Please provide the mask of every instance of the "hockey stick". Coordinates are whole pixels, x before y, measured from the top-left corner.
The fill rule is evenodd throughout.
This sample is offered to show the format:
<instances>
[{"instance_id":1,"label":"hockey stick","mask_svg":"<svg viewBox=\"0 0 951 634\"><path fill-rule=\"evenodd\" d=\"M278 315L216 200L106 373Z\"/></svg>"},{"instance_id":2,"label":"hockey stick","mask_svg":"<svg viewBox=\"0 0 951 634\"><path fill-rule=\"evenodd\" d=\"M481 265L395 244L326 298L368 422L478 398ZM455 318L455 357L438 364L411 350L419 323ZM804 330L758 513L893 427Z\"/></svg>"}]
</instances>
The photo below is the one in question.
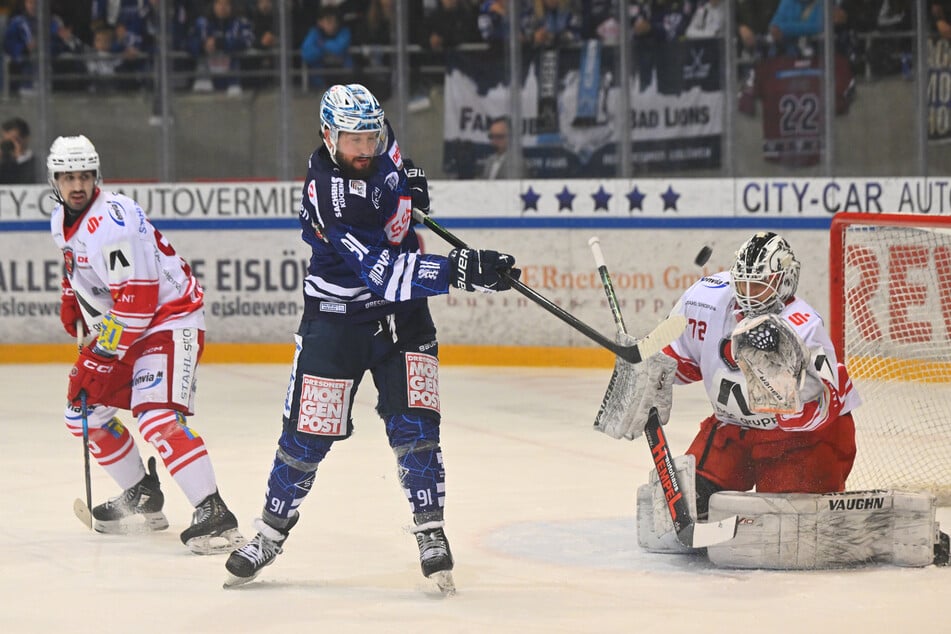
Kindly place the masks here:
<instances>
[{"instance_id":1,"label":"hockey stick","mask_svg":"<svg viewBox=\"0 0 951 634\"><path fill-rule=\"evenodd\" d=\"M596 330L519 280L507 273L505 277L513 288L556 317L629 363L636 364L660 350L683 332L687 321L681 316L672 316L663 321L647 336L632 345L621 345L609 339ZM413 218L424 225L456 248L468 248L467 244L427 215L414 209Z\"/></svg>"},{"instance_id":2,"label":"hockey stick","mask_svg":"<svg viewBox=\"0 0 951 634\"><path fill-rule=\"evenodd\" d=\"M82 429L84 464L85 492L85 504L81 499L75 498L73 507L75 514L89 529L93 528L91 483L89 437L87 396L85 391L81 389L80 394ZM83 323L80 319L76 321L77 334L77 348L81 353L83 345Z\"/></svg>"},{"instance_id":3,"label":"hockey stick","mask_svg":"<svg viewBox=\"0 0 951 634\"><path fill-rule=\"evenodd\" d=\"M644 432L667 504L668 509L678 540L688 548L701 548L729 540L735 536L738 517L734 516L712 523L695 522L690 515L688 500L683 495L667 440L659 420L656 408L651 408ZM589 243L618 332L623 335L627 333L611 278L597 237L591 237ZM625 375L624 368L616 365L595 424L597 424L608 408L608 403L614 390L622 389L620 377ZM710 254L707 246L694 261L704 263Z\"/></svg>"}]
</instances>

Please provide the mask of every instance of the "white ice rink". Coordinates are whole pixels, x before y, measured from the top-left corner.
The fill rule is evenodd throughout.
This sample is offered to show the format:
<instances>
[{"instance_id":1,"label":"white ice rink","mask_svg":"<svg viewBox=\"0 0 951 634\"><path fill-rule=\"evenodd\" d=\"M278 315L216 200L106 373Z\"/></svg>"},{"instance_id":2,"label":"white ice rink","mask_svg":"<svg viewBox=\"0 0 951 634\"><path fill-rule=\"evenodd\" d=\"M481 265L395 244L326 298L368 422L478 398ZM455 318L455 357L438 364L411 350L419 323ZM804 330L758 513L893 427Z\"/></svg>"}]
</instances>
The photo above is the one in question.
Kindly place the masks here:
<instances>
[{"instance_id":1,"label":"white ice rink","mask_svg":"<svg viewBox=\"0 0 951 634\"><path fill-rule=\"evenodd\" d=\"M457 596L444 600L420 574L407 503L397 483L395 461L372 405L377 395L367 375L354 410L356 433L329 453L284 552L252 585L224 591L224 556L197 557L188 553L177 538L190 520L191 508L163 467L159 467L171 529L146 536L105 536L90 532L72 515L72 500L84 497L82 449L61 422L66 365L0 365L4 402L0 448L0 632L126 632L132 634L194 632L395 632L400 634L633 632L704 633L951 632L951 569L878 567L830 572L731 571L714 568L701 557L650 555L637 549L634 519L634 489L646 479L651 462L645 441L615 441L590 429L611 370L443 367L441 373L443 448L447 471L447 531L456 561ZM251 519L258 515L278 435L288 367L281 365L205 365L199 370L198 414L190 421L209 446L222 495L238 517L245 535L252 536ZM678 454L683 451L709 407L694 388L677 388L668 436ZM94 463L92 485L95 504L119 493L112 481ZM951 510L941 509L938 518L951 525ZM152 448L139 442L143 455L154 455Z\"/></svg>"}]
</instances>

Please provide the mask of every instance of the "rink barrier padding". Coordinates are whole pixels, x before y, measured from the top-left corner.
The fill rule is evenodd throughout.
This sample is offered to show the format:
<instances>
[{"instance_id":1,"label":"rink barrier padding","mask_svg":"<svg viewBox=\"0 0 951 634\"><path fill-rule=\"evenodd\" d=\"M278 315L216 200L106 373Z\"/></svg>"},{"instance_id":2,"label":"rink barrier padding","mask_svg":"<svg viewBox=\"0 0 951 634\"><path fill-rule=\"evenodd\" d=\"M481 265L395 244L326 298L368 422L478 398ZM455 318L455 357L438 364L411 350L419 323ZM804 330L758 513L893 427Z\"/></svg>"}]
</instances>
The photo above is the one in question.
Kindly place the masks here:
<instances>
[{"instance_id":1,"label":"rink barrier padding","mask_svg":"<svg viewBox=\"0 0 951 634\"><path fill-rule=\"evenodd\" d=\"M509 366L601 368L613 368L614 356L609 352L599 348L563 347L440 345L439 354L441 365ZM201 363L269 363L290 364L293 357L294 347L287 343L207 343ZM0 364L45 363L73 363L76 358L75 344L0 344Z\"/></svg>"}]
</instances>

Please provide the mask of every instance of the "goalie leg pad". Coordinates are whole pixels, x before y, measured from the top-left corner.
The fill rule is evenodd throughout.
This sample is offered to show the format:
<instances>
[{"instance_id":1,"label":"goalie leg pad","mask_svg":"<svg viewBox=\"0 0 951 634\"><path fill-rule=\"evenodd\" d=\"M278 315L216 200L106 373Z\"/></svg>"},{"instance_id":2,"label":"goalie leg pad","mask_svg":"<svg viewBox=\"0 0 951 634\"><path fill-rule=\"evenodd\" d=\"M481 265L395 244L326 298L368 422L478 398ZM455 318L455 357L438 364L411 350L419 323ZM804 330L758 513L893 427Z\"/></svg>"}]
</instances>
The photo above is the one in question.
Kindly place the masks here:
<instances>
[{"instance_id":1,"label":"goalie leg pad","mask_svg":"<svg viewBox=\"0 0 951 634\"><path fill-rule=\"evenodd\" d=\"M729 492L715 493L710 500L710 520L715 521L733 515L740 516L734 540L708 547L710 562L723 567L804 570L849 567L879 562L904 566L919 567L931 564L935 556L935 543L938 527L935 521L935 499L931 494L877 490L823 494L768 494Z\"/></svg>"},{"instance_id":2,"label":"goalie leg pad","mask_svg":"<svg viewBox=\"0 0 951 634\"><path fill-rule=\"evenodd\" d=\"M692 549L682 544L677 537L659 478L655 469L651 469L648 483L637 489L637 529L639 546L648 552L673 554L696 552L700 549ZM688 503L691 518L696 518L695 458L689 454L674 458L674 463L678 482Z\"/></svg>"}]
</instances>

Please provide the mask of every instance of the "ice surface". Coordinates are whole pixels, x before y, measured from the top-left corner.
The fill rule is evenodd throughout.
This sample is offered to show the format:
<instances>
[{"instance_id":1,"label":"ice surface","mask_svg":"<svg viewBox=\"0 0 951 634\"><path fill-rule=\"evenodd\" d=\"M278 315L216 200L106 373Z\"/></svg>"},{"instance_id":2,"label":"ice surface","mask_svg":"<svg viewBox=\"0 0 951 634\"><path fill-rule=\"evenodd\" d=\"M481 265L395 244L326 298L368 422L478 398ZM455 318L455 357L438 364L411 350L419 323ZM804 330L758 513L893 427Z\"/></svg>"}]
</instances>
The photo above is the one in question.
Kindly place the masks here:
<instances>
[{"instance_id":1,"label":"ice surface","mask_svg":"<svg viewBox=\"0 0 951 634\"><path fill-rule=\"evenodd\" d=\"M733 571L715 568L702 557L651 555L637 549L634 520L634 493L651 468L646 441L615 441L590 429L611 370L442 367L443 446L447 472L447 532L456 560L457 596L443 600L420 574L408 507L397 483L395 461L373 409L375 391L368 375L355 404L355 436L337 445L324 462L284 552L252 585L223 591L224 556L197 557L188 553L177 538L190 520L191 509L180 490L160 466L170 530L143 536L104 536L87 531L71 512L73 499L84 496L82 449L61 422L67 367L60 365L0 365L5 405L0 423L5 433L0 446L0 587L2 632L316 632L397 632L401 634L630 632L839 632L951 631L945 603L951 589L951 569L878 567L824 572ZM289 367L278 365L204 365L199 372L198 414L190 422L208 443L222 493L250 537L251 519L259 513L278 434ZM685 448L709 408L700 390L677 388L668 436L677 453ZM93 464L94 503L119 493L111 480ZM951 525L951 511L940 509L939 518ZM144 456L155 450L140 443Z\"/></svg>"}]
</instances>

